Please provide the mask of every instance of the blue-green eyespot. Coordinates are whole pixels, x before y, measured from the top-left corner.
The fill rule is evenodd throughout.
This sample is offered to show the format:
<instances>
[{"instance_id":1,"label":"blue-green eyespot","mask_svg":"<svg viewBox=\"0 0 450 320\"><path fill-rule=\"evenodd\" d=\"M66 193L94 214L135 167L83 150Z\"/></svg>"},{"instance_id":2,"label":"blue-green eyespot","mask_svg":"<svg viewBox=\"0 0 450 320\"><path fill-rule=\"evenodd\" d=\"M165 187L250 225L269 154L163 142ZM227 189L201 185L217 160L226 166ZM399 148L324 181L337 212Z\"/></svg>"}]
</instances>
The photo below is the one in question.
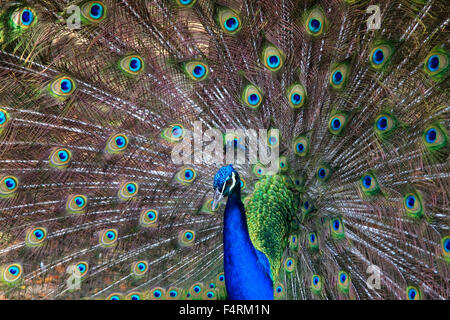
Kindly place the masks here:
<instances>
[{"instance_id":1,"label":"blue-green eyespot","mask_svg":"<svg viewBox=\"0 0 450 320\"><path fill-rule=\"evenodd\" d=\"M431 51L427 56L424 61L423 71L435 82L440 82L445 79L448 73L449 65L449 56L446 50L442 47L437 46L431 50Z\"/></svg>"},{"instance_id":2,"label":"blue-green eyespot","mask_svg":"<svg viewBox=\"0 0 450 320\"><path fill-rule=\"evenodd\" d=\"M422 197L419 191L413 191L408 193L404 196L403 201L404 207L407 215L413 218L420 218L422 217L424 213L424 209Z\"/></svg>"},{"instance_id":3,"label":"blue-green eyespot","mask_svg":"<svg viewBox=\"0 0 450 320\"><path fill-rule=\"evenodd\" d=\"M237 12L229 8L221 8L218 12L216 17L217 23L225 33L232 35L236 34L241 30L242 26L242 22Z\"/></svg>"},{"instance_id":4,"label":"blue-green eyespot","mask_svg":"<svg viewBox=\"0 0 450 320\"><path fill-rule=\"evenodd\" d=\"M186 75L188 75L192 80L196 81L200 81L204 80L208 77L209 73L209 69L207 64L203 62L199 61L191 61L183 64L183 69Z\"/></svg>"},{"instance_id":5,"label":"blue-green eyespot","mask_svg":"<svg viewBox=\"0 0 450 320\"><path fill-rule=\"evenodd\" d=\"M47 236L47 232L46 228L40 227L35 227L37 228L32 228L27 231L25 239L25 242L28 247L36 247L42 245L45 240Z\"/></svg>"},{"instance_id":6,"label":"blue-green eyespot","mask_svg":"<svg viewBox=\"0 0 450 320\"><path fill-rule=\"evenodd\" d=\"M144 71L144 65L145 67L144 61L141 56L137 55L129 55L124 57L119 61L118 65L120 70L121 70L127 75L134 76L138 75Z\"/></svg>"},{"instance_id":7,"label":"blue-green eyespot","mask_svg":"<svg viewBox=\"0 0 450 320\"><path fill-rule=\"evenodd\" d=\"M257 87L255 85L249 84L244 87L241 97L243 103L247 105L248 107L256 109L257 108L261 105L263 98L263 94L261 90Z\"/></svg>"},{"instance_id":8,"label":"blue-green eyespot","mask_svg":"<svg viewBox=\"0 0 450 320\"><path fill-rule=\"evenodd\" d=\"M119 154L121 153L127 148L129 141L128 137L123 133L118 133L116 134L112 134L108 139L106 143L105 150L105 152L112 154Z\"/></svg>"},{"instance_id":9,"label":"blue-green eyespot","mask_svg":"<svg viewBox=\"0 0 450 320\"><path fill-rule=\"evenodd\" d=\"M331 169L328 165L324 164L320 164L322 165L319 165L316 172L316 176L319 181L324 182L328 181L331 175Z\"/></svg>"},{"instance_id":10,"label":"blue-green eyespot","mask_svg":"<svg viewBox=\"0 0 450 320\"><path fill-rule=\"evenodd\" d=\"M330 228L332 237L336 239L340 239L345 238L345 233L344 226L342 220L338 217L337 217L330 220Z\"/></svg>"},{"instance_id":11,"label":"blue-green eyespot","mask_svg":"<svg viewBox=\"0 0 450 320\"><path fill-rule=\"evenodd\" d=\"M174 123L176 124L171 124L168 128L164 129L161 134L162 138L172 143L181 141L184 137L186 132L185 131L184 127L180 124Z\"/></svg>"},{"instance_id":12,"label":"blue-green eyespot","mask_svg":"<svg viewBox=\"0 0 450 320\"><path fill-rule=\"evenodd\" d=\"M0 197L5 198L14 196L14 195L17 190L19 186L19 182L17 178L16 177L11 175L7 175L7 176L0 177Z\"/></svg>"},{"instance_id":13,"label":"blue-green eyespot","mask_svg":"<svg viewBox=\"0 0 450 320\"><path fill-rule=\"evenodd\" d=\"M107 9L105 5L102 1L86 1L81 7L81 9L82 21L86 23L96 23L100 22L106 18Z\"/></svg>"},{"instance_id":14,"label":"blue-green eyespot","mask_svg":"<svg viewBox=\"0 0 450 320\"><path fill-rule=\"evenodd\" d=\"M408 286L406 290L406 299L409 300L420 300L422 299L422 295L420 290L418 287L414 286Z\"/></svg>"},{"instance_id":15,"label":"blue-green eyespot","mask_svg":"<svg viewBox=\"0 0 450 320\"><path fill-rule=\"evenodd\" d=\"M444 127L439 124L438 122L427 127L424 131L422 138L423 143L428 150L433 151L438 150L442 148L447 146L448 142L448 137L447 132Z\"/></svg>"},{"instance_id":16,"label":"blue-green eyespot","mask_svg":"<svg viewBox=\"0 0 450 320\"><path fill-rule=\"evenodd\" d=\"M298 83L293 83L287 90L287 96L289 103L289 104L293 109L297 109L302 107L305 103L307 98L307 93L305 88L302 84Z\"/></svg>"},{"instance_id":17,"label":"blue-green eyespot","mask_svg":"<svg viewBox=\"0 0 450 320\"><path fill-rule=\"evenodd\" d=\"M175 2L179 7L184 8L190 8L195 4L197 0L175 0Z\"/></svg>"},{"instance_id":18,"label":"blue-green eyespot","mask_svg":"<svg viewBox=\"0 0 450 320\"><path fill-rule=\"evenodd\" d=\"M49 165L55 168L60 169L65 169L69 165L72 155L70 150L66 148L54 148L50 154L49 159Z\"/></svg>"},{"instance_id":19,"label":"blue-green eyespot","mask_svg":"<svg viewBox=\"0 0 450 320\"><path fill-rule=\"evenodd\" d=\"M132 263L131 268L131 273L136 277L141 277L147 273L149 268L148 266L148 262L144 260L139 260L141 261L136 261Z\"/></svg>"},{"instance_id":20,"label":"blue-green eyespot","mask_svg":"<svg viewBox=\"0 0 450 320\"><path fill-rule=\"evenodd\" d=\"M55 78L48 86L48 90L51 96L61 100L65 99L69 96L75 91L76 87L75 81L70 77L68 76L63 76L65 75Z\"/></svg>"},{"instance_id":21,"label":"blue-green eyespot","mask_svg":"<svg viewBox=\"0 0 450 320\"><path fill-rule=\"evenodd\" d=\"M369 60L372 68L379 70L383 68L390 60L394 50L393 46L391 45L387 42L378 42L372 49L369 56Z\"/></svg>"},{"instance_id":22,"label":"blue-green eyespot","mask_svg":"<svg viewBox=\"0 0 450 320\"><path fill-rule=\"evenodd\" d=\"M177 181L181 183L181 184L188 185L195 181L197 174L195 169L191 167L182 167L177 173L175 177Z\"/></svg>"},{"instance_id":23,"label":"blue-green eyespot","mask_svg":"<svg viewBox=\"0 0 450 320\"><path fill-rule=\"evenodd\" d=\"M316 274L314 274L311 279L311 290L314 294L319 295L322 293L323 286L323 282L322 277Z\"/></svg>"},{"instance_id":24,"label":"blue-green eyespot","mask_svg":"<svg viewBox=\"0 0 450 320\"><path fill-rule=\"evenodd\" d=\"M190 246L194 244L195 238L195 232L192 230L181 230L178 236L178 242L181 246L185 247L186 246Z\"/></svg>"},{"instance_id":25,"label":"blue-green eyespot","mask_svg":"<svg viewBox=\"0 0 450 320\"><path fill-rule=\"evenodd\" d=\"M346 127L348 120L348 114L344 112L336 112L331 115L329 119L328 126L329 132L334 135L341 135Z\"/></svg>"},{"instance_id":26,"label":"blue-green eyespot","mask_svg":"<svg viewBox=\"0 0 450 320\"><path fill-rule=\"evenodd\" d=\"M374 195L380 192L380 188L378 184L378 182L374 173L370 172L369 172L365 174L360 178L360 187L362 191L365 195L370 196Z\"/></svg>"},{"instance_id":27,"label":"blue-green eyespot","mask_svg":"<svg viewBox=\"0 0 450 320\"><path fill-rule=\"evenodd\" d=\"M106 248L114 246L117 242L118 238L118 231L115 229L106 229L99 232L99 243L101 246Z\"/></svg>"},{"instance_id":28,"label":"blue-green eyespot","mask_svg":"<svg viewBox=\"0 0 450 320\"><path fill-rule=\"evenodd\" d=\"M373 127L375 133L380 140L386 139L387 138L393 133L397 126L397 121L395 117L391 114L386 112L378 115L375 119Z\"/></svg>"},{"instance_id":29,"label":"blue-green eyespot","mask_svg":"<svg viewBox=\"0 0 450 320\"><path fill-rule=\"evenodd\" d=\"M155 227L157 226L158 218L158 211L153 209L145 209L141 211L140 219L139 222L141 226L145 228L150 227Z\"/></svg>"},{"instance_id":30,"label":"blue-green eyespot","mask_svg":"<svg viewBox=\"0 0 450 320\"><path fill-rule=\"evenodd\" d=\"M13 263L5 265L4 265L0 267L0 281L4 283L9 286L13 286L20 282L23 272L23 268L21 264L19 263Z\"/></svg>"},{"instance_id":31,"label":"blue-green eyespot","mask_svg":"<svg viewBox=\"0 0 450 320\"><path fill-rule=\"evenodd\" d=\"M37 16L35 11L33 8L29 7L21 7L12 12L12 13L10 17L10 21L13 27L19 29L27 29L31 27L35 24L37 20Z\"/></svg>"},{"instance_id":32,"label":"blue-green eyespot","mask_svg":"<svg viewBox=\"0 0 450 320\"><path fill-rule=\"evenodd\" d=\"M348 273L344 271L340 271L338 275L338 288L341 292L346 293L348 293L350 288L350 284L351 282L350 277Z\"/></svg>"},{"instance_id":33,"label":"blue-green eyespot","mask_svg":"<svg viewBox=\"0 0 450 320\"><path fill-rule=\"evenodd\" d=\"M319 6L316 6L306 13L304 21L304 26L307 33L312 36L317 37L323 35L326 31L328 27L328 21L325 16L323 9Z\"/></svg>"},{"instance_id":34,"label":"blue-green eyespot","mask_svg":"<svg viewBox=\"0 0 450 320\"><path fill-rule=\"evenodd\" d=\"M80 214L85 212L85 209L87 205L87 197L83 195L79 194L75 194L69 196L66 202L66 211L71 214Z\"/></svg>"},{"instance_id":35,"label":"blue-green eyespot","mask_svg":"<svg viewBox=\"0 0 450 320\"><path fill-rule=\"evenodd\" d=\"M129 181L121 183L120 188L119 186L118 197L122 200L128 200L132 198L137 195L138 191L139 188L137 183L132 181Z\"/></svg>"},{"instance_id":36,"label":"blue-green eyespot","mask_svg":"<svg viewBox=\"0 0 450 320\"><path fill-rule=\"evenodd\" d=\"M281 69L283 65L285 57L283 52L272 44L270 44L265 46L262 52L260 57L261 61L266 68L273 72L275 72Z\"/></svg>"},{"instance_id":37,"label":"blue-green eyespot","mask_svg":"<svg viewBox=\"0 0 450 320\"><path fill-rule=\"evenodd\" d=\"M330 85L333 89L337 90L341 90L345 88L348 81L348 79L350 72L350 66L348 63L344 62L342 63L338 63L332 66L330 73L329 80Z\"/></svg>"}]
</instances>

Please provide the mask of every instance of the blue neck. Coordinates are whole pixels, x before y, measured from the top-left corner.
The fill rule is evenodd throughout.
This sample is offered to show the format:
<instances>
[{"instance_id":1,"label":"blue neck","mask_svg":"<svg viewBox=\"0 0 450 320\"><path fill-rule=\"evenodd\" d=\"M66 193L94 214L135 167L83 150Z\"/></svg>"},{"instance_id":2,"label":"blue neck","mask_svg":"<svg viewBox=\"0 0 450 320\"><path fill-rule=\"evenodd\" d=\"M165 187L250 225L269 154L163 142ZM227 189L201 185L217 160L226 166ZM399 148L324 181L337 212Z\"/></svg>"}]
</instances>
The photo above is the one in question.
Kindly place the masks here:
<instances>
[{"instance_id":1,"label":"blue neck","mask_svg":"<svg viewBox=\"0 0 450 320\"><path fill-rule=\"evenodd\" d=\"M245 210L241 200L240 190L229 196L226 205L224 219L224 265L225 279L228 299L235 300L266 300L273 299L273 284L271 279L263 269L262 265L258 260L258 255L251 241L248 231Z\"/></svg>"}]
</instances>

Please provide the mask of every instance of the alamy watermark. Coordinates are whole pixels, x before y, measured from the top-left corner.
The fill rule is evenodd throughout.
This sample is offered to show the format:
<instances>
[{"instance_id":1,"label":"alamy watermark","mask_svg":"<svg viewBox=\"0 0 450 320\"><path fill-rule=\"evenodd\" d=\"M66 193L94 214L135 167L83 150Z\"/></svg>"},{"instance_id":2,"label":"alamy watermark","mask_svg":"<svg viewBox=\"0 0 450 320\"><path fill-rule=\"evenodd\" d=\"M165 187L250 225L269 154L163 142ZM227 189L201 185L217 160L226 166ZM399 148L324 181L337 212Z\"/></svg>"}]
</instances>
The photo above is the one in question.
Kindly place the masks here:
<instances>
[{"instance_id":1,"label":"alamy watermark","mask_svg":"<svg viewBox=\"0 0 450 320\"><path fill-rule=\"evenodd\" d=\"M371 274L367 280L366 283L369 289L375 290L376 289L381 289L381 270L378 266L374 265L371 265L367 267L366 273Z\"/></svg>"},{"instance_id":2,"label":"alamy watermark","mask_svg":"<svg viewBox=\"0 0 450 320\"><path fill-rule=\"evenodd\" d=\"M67 18L66 23L67 21L67 26L70 30L79 29L81 28L81 10L79 6L75 5L72 5L67 8L67 12L70 16Z\"/></svg>"},{"instance_id":3,"label":"alamy watermark","mask_svg":"<svg viewBox=\"0 0 450 320\"><path fill-rule=\"evenodd\" d=\"M195 121L193 127L193 131L185 130L183 139L173 148L171 156L172 160L175 164L214 164L218 165L229 164L255 164L259 163L267 167L267 174L276 174L279 168L278 164L279 154L279 129L259 129L258 132L254 129L227 129L225 134L217 129L208 129L203 132L202 121Z\"/></svg>"},{"instance_id":4,"label":"alamy watermark","mask_svg":"<svg viewBox=\"0 0 450 320\"><path fill-rule=\"evenodd\" d=\"M367 30L377 30L381 28L381 16L380 7L377 5L369 5L371 6L367 7L366 12L372 15L367 19Z\"/></svg>"},{"instance_id":5,"label":"alamy watermark","mask_svg":"<svg viewBox=\"0 0 450 320\"><path fill-rule=\"evenodd\" d=\"M66 273L70 274L70 275L66 282L67 286L69 290L80 290L81 286L81 274L79 270L76 266L77 265L71 265L67 268Z\"/></svg>"}]
</instances>

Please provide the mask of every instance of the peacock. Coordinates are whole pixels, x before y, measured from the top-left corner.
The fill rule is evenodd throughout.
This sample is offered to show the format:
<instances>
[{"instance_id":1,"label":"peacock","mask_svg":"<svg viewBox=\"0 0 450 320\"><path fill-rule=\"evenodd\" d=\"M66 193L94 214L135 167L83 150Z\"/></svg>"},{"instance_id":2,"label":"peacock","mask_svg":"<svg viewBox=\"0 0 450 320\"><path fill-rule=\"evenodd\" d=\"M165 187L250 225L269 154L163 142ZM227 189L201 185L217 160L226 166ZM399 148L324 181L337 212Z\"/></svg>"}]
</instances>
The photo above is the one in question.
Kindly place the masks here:
<instances>
[{"instance_id":1,"label":"peacock","mask_svg":"<svg viewBox=\"0 0 450 320\"><path fill-rule=\"evenodd\" d=\"M450 228L449 97L448 2L441 0L168 0L12 0L0 2L0 299L219 300L324 299L423 299L444 300L449 298ZM205 154L213 147L219 154L244 155L244 161L208 160ZM260 132L259 144L243 130ZM255 145L260 145L255 159L248 156ZM274 156L272 164L259 157L264 154ZM183 155L183 161L175 161L174 155ZM204 138L211 131L221 134Z\"/></svg>"}]
</instances>

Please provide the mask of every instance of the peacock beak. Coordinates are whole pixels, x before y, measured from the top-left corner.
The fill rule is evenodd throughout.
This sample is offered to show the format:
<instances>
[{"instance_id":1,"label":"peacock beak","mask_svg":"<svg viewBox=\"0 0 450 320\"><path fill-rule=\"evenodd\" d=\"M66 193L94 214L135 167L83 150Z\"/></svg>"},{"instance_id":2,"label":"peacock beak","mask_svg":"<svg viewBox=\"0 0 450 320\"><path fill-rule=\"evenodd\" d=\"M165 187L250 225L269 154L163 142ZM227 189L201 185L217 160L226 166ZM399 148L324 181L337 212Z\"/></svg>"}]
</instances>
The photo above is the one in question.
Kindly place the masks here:
<instances>
[{"instance_id":1,"label":"peacock beak","mask_svg":"<svg viewBox=\"0 0 450 320\"><path fill-rule=\"evenodd\" d=\"M215 210L217 208L218 204L223 197L223 194L220 190L219 192L219 188L218 187L215 191L213 199L212 208L212 210Z\"/></svg>"}]
</instances>

